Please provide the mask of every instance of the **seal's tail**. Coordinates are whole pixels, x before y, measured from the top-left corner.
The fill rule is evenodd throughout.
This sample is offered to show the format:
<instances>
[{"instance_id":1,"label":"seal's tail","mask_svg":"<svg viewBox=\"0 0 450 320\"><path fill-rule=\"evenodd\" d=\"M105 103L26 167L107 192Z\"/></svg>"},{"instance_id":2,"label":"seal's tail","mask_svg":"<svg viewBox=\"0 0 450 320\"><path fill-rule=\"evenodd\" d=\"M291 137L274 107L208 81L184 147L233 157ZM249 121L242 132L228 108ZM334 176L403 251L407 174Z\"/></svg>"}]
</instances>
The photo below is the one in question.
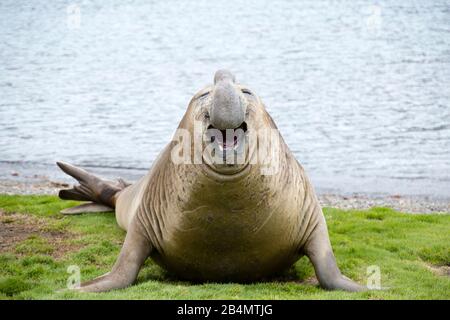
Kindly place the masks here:
<instances>
[{"instance_id":1,"label":"seal's tail","mask_svg":"<svg viewBox=\"0 0 450 320\"><path fill-rule=\"evenodd\" d=\"M56 162L62 171L79 181L79 185L75 185L72 189L59 190L59 196L61 199L68 200L89 201L92 203L85 204L75 207L63 210L61 213L66 214L78 214L84 212L100 212L111 211L115 206L116 194L129 185L127 183L120 179L116 182L104 180L82 169L63 162Z\"/></svg>"}]
</instances>

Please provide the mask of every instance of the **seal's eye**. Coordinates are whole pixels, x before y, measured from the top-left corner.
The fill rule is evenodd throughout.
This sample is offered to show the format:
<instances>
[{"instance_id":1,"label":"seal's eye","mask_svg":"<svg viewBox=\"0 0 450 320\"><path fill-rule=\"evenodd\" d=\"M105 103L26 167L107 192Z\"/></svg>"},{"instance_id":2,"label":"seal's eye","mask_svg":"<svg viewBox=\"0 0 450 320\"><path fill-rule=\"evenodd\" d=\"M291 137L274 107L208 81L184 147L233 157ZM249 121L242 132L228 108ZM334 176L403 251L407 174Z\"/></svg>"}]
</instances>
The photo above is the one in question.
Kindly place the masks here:
<instances>
[{"instance_id":1,"label":"seal's eye","mask_svg":"<svg viewBox=\"0 0 450 320\"><path fill-rule=\"evenodd\" d=\"M242 92L245 94L252 95L252 93L247 89L242 89Z\"/></svg>"},{"instance_id":2,"label":"seal's eye","mask_svg":"<svg viewBox=\"0 0 450 320\"><path fill-rule=\"evenodd\" d=\"M204 118L205 120L209 120L210 118L210 116L208 112L205 112L204 114Z\"/></svg>"},{"instance_id":3,"label":"seal's eye","mask_svg":"<svg viewBox=\"0 0 450 320\"><path fill-rule=\"evenodd\" d=\"M205 97L210 94L209 90L208 92L206 92L199 96L198 99Z\"/></svg>"}]
</instances>

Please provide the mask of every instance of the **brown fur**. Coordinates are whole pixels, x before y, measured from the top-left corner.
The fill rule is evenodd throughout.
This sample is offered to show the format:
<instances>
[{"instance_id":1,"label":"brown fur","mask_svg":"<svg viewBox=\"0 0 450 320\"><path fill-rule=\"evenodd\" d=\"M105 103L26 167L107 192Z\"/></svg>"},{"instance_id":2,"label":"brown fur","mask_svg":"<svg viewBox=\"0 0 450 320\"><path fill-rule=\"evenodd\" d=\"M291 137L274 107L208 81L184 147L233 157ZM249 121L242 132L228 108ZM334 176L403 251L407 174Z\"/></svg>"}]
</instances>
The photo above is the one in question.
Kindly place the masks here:
<instances>
[{"instance_id":1,"label":"brown fur","mask_svg":"<svg viewBox=\"0 0 450 320\"><path fill-rule=\"evenodd\" d=\"M119 225L128 232L125 242L118 260L110 273L81 287L82 291L103 291L123 287L133 282L141 265L149 255L159 264L181 278L199 281L253 281L272 275L290 266L304 253L311 259L322 287L329 289L361 290L361 286L342 276L336 264L329 240L325 219L313 188L304 171L282 139L281 143L278 172L272 175L261 175L261 164L249 164L255 152L248 148L247 162L239 167L231 174L224 174L225 167L203 164L174 164L169 156L176 142L169 143L146 176L136 183L116 193L116 215ZM249 132L264 128L277 128L256 94L242 93L243 86L235 84L236 91L246 103L246 120ZM188 130L193 134L195 120L202 121L204 128L210 124L206 114L212 106L213 97L203 94L213 91L214 87L210 86L202 90L192 99L179 127Z\"/></svg>"}]
</instances>

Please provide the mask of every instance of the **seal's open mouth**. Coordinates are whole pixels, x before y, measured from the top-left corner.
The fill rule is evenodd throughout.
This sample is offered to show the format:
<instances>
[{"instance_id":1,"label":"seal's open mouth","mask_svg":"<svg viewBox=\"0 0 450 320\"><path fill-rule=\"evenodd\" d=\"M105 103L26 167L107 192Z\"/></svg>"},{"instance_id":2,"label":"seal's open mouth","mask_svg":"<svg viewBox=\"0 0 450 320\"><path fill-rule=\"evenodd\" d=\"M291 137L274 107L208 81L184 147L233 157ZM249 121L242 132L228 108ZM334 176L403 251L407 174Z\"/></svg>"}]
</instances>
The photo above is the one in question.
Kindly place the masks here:
<instances>
[{"instance_id":1,"label":"seal's open mouth","mask_svg":"<svg viewBox=\"0 0 450 320\"><path fill-rule=\"evenodd\" d=\"M245 135L248 130L245 120L239 127L232 129L216 129L213 125L209 125L207 129L207 133L211 143L216 143L221 151L224 152L234 150L235 152L245 139Z\"/></svg>"}]
</instances>

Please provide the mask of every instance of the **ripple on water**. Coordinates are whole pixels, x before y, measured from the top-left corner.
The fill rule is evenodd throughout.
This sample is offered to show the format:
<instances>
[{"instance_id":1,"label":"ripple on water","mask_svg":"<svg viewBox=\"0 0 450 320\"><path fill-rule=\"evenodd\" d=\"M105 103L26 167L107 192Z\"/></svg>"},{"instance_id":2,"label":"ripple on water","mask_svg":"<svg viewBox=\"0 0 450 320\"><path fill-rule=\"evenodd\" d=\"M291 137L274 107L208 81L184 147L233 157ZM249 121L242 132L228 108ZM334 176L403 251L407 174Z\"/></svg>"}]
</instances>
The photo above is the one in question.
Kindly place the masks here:
<instances>
[{"instance_id":1,"label":"ripple on water","mask_svg":"<svg viewBox=\"0 0 450 320\"><path fill-rule=\"evenodd\" d=\"M448 3L443 0L421 3L419 11L411 0L399 3L364 1L343 4L335 0L300 2L281 0L274 7L271 2L258 0L217 2L202 1L174 6L168 2L138 2L125 0L119 3L81 2L81 23L79 29L69 29L65 18L67 2L61 0L30 6L26 0L10 1L0 2L0 89L0 161L18 161L50 163L57 159L86 164L102 163L103 167L146 168L169 140L182 116L192 95L211 81L214 71L224 67L232 70L241 82L250 86L264 101L290 147L320 187L328 187L376 190L398 188L407 192L423 189L450 190L450 123L450 48Z\"/></svg>"}]
</instances>

